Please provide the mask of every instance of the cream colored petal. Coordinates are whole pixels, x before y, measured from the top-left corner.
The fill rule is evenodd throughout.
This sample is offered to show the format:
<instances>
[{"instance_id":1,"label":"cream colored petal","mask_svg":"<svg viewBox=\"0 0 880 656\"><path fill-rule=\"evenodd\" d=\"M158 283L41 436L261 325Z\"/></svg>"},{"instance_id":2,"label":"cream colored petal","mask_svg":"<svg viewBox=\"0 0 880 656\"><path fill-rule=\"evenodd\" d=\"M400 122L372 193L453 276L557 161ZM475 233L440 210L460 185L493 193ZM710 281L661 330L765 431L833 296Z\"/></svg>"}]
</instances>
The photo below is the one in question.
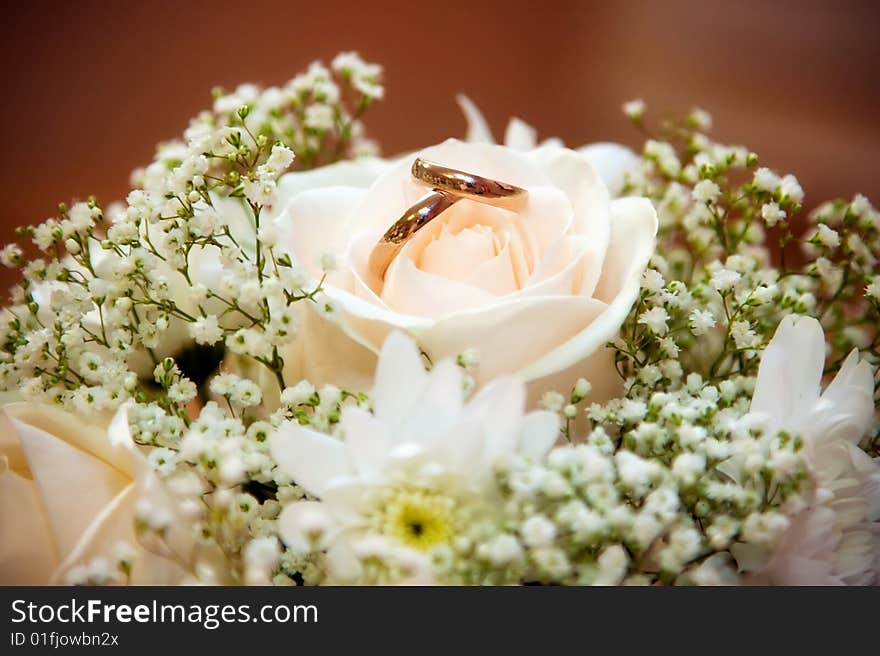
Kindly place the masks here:
<instances>
[{"instance_id":1,"label":"cream colored petal","mask_svg":"<svg viewBox=\"0 0 880 656\"><path fill-rule=\"evenodd\" d=\"M284 366L283 372L286 383L291 386L302 380L307 380L317 386L332 384L354 391L365 392L371 390L375 371L377 346L372 350L347 334L335 322L325 319L312 308L308 306L303 313L302 322L298 329L296 339L282 351ZM380 346L386 332L374 342Z\"/></svg>"},{"instance_id":2,"label":"cream colored petal","mask_svg":"<svg viewBox=\"0 0 880 656\"><path fill-rule=\"evenodd\" d=\"M107 558L112 557L112 550L117 543L124 542L134 549L131 578L128 582L133 585L171 585L179 583L185 575L183 568L172 560L144 549L138 542L135 532L135 510L140 491L137 484L133 482L121 491L93 520L75 547L60 565L52 578L52 584L65 584L65 576L72 567L86 563L99 556Z\"/></svg>"},{"instance_id":3,"label":"cream colored petal","mask_svg":"<svg viewBox=\"0 0 880 656\"><path fill-rule=\"evenodd\" d=\"M478 108L465 94L457 94L456 100L465 116L467 123L467 130L465 140L470 143L496 143L487 122Z\"/></svg>"},{"instance_id":4,"label":"cream colored petal","mask_svg":"<svg viewBox=\"0 0 880 656\"><path fill-rule=\"evenodd\" d=\"M476 376L479 382L484 382L501 375L526 372L554 348L574 338L589 325L602 316L606 308L604 303L592 299L570 296L525 298L509 302L500 302L473 312L464 312L440 319L429 329L414 334L435 363L440 358L454 358L468 348L474 347L479 350L480 364Z\"/></svg>"},{"instance_id":5,"label":"cream colored petal","mask_svg":"<svg viewBox=\"0 0 880 656\"><path fill-rule=\"evenodd\" d=\"M393 161L370 157L366 157L353 160L346 160L309 170L286 173L278 179L278 204L282 209L296 196L303 192L315 189L340 186L366 189L374 183L377 178L389 169L393 165Z\"/></svg>"},{"instance_id":6,"label":"cream colored petal","mask_svg":"<svg viewBox=\"0 0 880 656\"><path fill-rule=\"evenodd\" d=\"M600 142L587 145L579 148L578 152L587 157L602 179L613 198L619 196L625 184L627 172L636 169L640 162L640 158L629 148L615 143Z\"/></svg>"},{"instance_id":7,"label":"cream colored petal","mask_svg":"<svg viewBox=\"0 0 880 656\"><path fill-rule=\"evenodd\" d=\"M611 230L611 216L609 212L609 192L599 175L587 158L573 150L551 146L543 146L529 152L525 156L544 172L556 187L560 189L569 197L574 213L573 231L585 235L595 243L599 252L603 251L609 242Z\"/></svg>"},{"instance_id":8,"label":"cream colored petal","mask_svg":"<svg viewBox=\"0 0 880 656\"><path fill-rule=\"evenodd\" d=\"M410 173L414 157L421 157L436 163L522 187L549 186L551 182L545 172L525 155L497 145L464 142L451 139L443 143L423 150L397 163L377 180L354 211L358 233L366 233L378 238L402 216L404 212L426 193L426 187L414 181Z\"/></svg>"},{"instance_id":9,"label":"cream colored petal","mask_svg":"<svg viewBox=\"0 0 880 656\"><path fill-rule=\"evenodd\" d=\"M408 247L404 247L404 252L394 260L387 271L381 297L386 307L398 314L431 319L485 306L497 300L494 295L476 286L423 271L416 266L405 252Z\"/></svg>"},{"instance_id":10,"label":"cream colored petal","mask_svg":"<svg viewBox=\"0 0 880 656\"><path fill-rule=\"evenodd\" d=\"M107 430L113 415L98 415L88 418L72 414L52 405L27 402L18 402L4 406L3 411L11 421L25 450L26 445L21 433L21 426L31 427L49 434L77 449L93 455L130 478L134 477L134 465L129 451L111 443L107 436Z\"/></svg>"},{"instance_id":11,"label":"cream colored petal","mask_svg":"<svg viewBox=\"0 0 880 656\"><path fill-rule=\"evenodd\" d=\"M297 264L301 265L315 278L321 277L321 257L327 253L341 257L345 254L352 232L358 228L353 224L352 210L364 197L364 190L351 187L327 187L301 192L291 200L276 220L279 237L279 251L288 252Z\"/></svg>"},{"instance_id":12,"label":"cream colored petal","mask_svg":"<svg viewBox=\"0 0 880 656\"><path fill-rule=\"evenodd\" d=\"M615 200L611 204L611 236L601 276L593 296L608 303L616 302L621 294L630 294L638 291L638 282L655 248L658 223L656 212L650 201L644 198L627 198Z\"/></svg>"},{"instance_id":13,"label":"cream colored petal","mask_svg":"<svg viewBox=\"0 0 880 656\"><path fill-rule=\"evenodd\" d=\"M31 478L25 455L22 449L17 433L8 416L5 412L0 412L0 455L6 458L6 468L0 468L0 473L6 469L10 470L27 479ZM9 404L16 402L20 402L20 398L11 398L1 406L5 407Z\"/></svg>"},{"instance_id":14,"label":"cream colored petal","mask_svg":"<svg viewBox=\"0 0 880 656\"><path fill-rule=\"evenodd\" d=\"M601 274L600 267L604 254L598 253L594 244L586 237L579 235L570 235L562 238L547 251L525 287L511 296L511 300L518 298L561 295L579 295L590 298Z\"/></svg>"},{"instance_id":15,"label":"cream colored petal","mask_svg":"<svg viewBox=\"0 0 880 656\"><path fill-rule=\"evenodd\" d=\"M47 515L48 523L55 538L58 553L63 558L73 550L97 515L132 481L132 466L129 460L125 472L110 464L100 456L114 456L118 462L125 459L113 452L105 431L85 425L61 411L45 406L44 416L32 416L41 408L37 403L27 410L16 404L7 408L20 439ZM45 428L53 428L58 434L48 433ZM68 425L56 424L66 417ZM34 425L22 421L27 415Z\"/></svg>"},{"instance_id":16,"label":"cream colored petal","mask_svg":"<svg viewBox=\"0 0 880 656\"><path fill-rule=\"evenodd\" d=\"M528 252L530 265L532 269L551 246L570 231L575 222L574 208L568 196L563 192L553 187L541 186L529 187L527 201L523 209L515 213L508 213L506 217L517 229L517 233L523 241L523 248ZM605 247L601 239L593 242L599 247Z\"/></svg>"},{"instance_id":17,"label":"cream colored petal","mask_svg":"<svg viewBox=\"0 0 880 656\"><path fill-rule=\"evenodd\" d=\"M601 277L594 293L594 301L608 303L604 310L591 321L582 324L582 329L576 334L558 342L559 346L547 350L544 355L520 373L528 380L537 379L563 370L584 359L601 348L616 335L638 295L640 277L654 251L657 226L657 218L653 207L647 199L619 199L612 203L612 233Z\"/></svg>"},{"instance_id":18,"label":"cream colored petal","mask_svg":"<svg viewBox=\"0 0 880 656\"><path fill-rule=\"evenodd\" d=\"M0 585L45 585L59 562L54 540L47 520L36 484L12 470L8 470L0 474Z\"/></svg>"},{"instance_id":19,"label":"cream colored petal","mask_svg":"<svg viewBox=\"0 0 880 656\"><path fill-rule=\"evenodd\" d=\"M505 133L504 142L506 146L515 150L525 151L535 148L537 141L537 132L532 126L515 117L510 119Z\"/></svg>"}]
</instances>

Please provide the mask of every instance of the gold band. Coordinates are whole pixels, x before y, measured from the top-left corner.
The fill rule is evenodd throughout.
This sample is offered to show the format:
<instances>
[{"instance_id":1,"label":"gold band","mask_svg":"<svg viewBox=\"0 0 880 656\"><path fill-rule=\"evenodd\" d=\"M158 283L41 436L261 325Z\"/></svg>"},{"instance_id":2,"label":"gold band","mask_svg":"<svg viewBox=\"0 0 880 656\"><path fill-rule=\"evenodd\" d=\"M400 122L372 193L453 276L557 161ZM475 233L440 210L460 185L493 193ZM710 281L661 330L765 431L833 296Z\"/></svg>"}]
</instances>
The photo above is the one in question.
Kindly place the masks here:
<instances>
[{"instance_id":1,"label":"gold band","mask_svg":"<svg viewBox=\"0 0 880 656\"><path fill-rule=\"evenodd\" d=\"M408 241L423 227L458 201L464 198L511 210L519 210L524 203L528 193L525 189L512 185L436 164L417 157L412 166L412 175L419 182L432 188L433 192L408 209L400 219L391 226L377 243L370 255L369 268L378 281L383 280L389 265Z\"/></svg>"},{"instance_id":2,"label":"gold band","mask_svg":"<svg viewBox=\"0 0 880 656\"><path fill-rule=\"evenodd\" d=\"M476 201L511 210L521 209L528 193L525 189L506 183L476 175L430 162L418 157L412 165L412 175L418 181L434 189L444 191Z\"/></svg>"},{"instance_id":3,"label":"gold band","mask_svg":"<svg viewBox=\"0 0 880 656\"><path fill-rule=\"evenodd\" d=\"M379 279L383 279L389 265L406 243L420 229L462 198L442 191L435 191L408 209L402 217L389 228L374 248L370 256L369 265L370 269Z\"/></svg>"}]
</instances>

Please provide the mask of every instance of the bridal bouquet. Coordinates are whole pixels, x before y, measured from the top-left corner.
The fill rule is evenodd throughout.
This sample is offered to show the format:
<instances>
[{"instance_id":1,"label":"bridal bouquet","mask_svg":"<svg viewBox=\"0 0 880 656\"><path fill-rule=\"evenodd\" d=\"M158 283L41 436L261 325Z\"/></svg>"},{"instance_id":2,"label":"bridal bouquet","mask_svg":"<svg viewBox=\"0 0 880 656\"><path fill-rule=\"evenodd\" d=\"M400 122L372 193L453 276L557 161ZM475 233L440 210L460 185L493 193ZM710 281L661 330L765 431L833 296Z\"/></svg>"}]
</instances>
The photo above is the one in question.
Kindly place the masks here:
<instances>
[{"instance_id":1,"label":"bridal bouquet","mask_svg":"<svg viewBox=\"0 0 880 656\"><path fill-rule=\"evenodd\" d=\"M872 584L880 578L880 440L877 416L880 351L880 214L864 196L826 202L804 217L804 192L795 177L767 169L752 150L708 138L711 117L700 109L681 119L649 120L640 100L624 104L624 113L646 139L640 154L613 143L570 149L554 138L539 143L532 128L515 118L498 145L472 102L459 98L469 123L467 136L383 160L363 130L362 115L383 96L380 67L343 52L327 68L317 63L283 87L216 90L212 108L195 117L180 139L159 145L154 162L134 173L127 201L104 206L94 199L59 206L57 216L19 233L40 251L33 259L15 244L0 252L3 264L22 271L0 320L0 383L6 391L0 468L0 582L82 584ZM426 161L446 172L435 178L415 174Z\"/></svg>"}]
</instances>

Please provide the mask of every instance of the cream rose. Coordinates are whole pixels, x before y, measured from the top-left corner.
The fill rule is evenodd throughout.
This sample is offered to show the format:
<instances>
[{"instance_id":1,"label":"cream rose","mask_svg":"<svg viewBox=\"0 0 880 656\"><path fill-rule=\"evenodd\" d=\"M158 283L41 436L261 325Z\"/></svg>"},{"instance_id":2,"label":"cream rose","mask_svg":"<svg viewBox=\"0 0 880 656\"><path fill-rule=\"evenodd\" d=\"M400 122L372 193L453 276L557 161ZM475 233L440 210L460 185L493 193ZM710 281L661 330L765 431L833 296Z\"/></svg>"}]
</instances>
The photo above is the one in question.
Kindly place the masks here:
<instances>
[{"instance_id":1,"label":"cream rose","mask_svg":"<svg viewBox=\"0 0 880 656\"><path fill-rule=\"evenodd\" d=\"M298 191L277 219L283 247L314 277L320 277L322 256L330 252L340 264L326 279L325 290L339 327L312 312L308 318L296 347L286 354L286 377L291 383L301 378L367 389L375 364L375 356L388 334L395 329L411 334L431 359L453 357L472 347L479 351L478 384L504 374L517 374L530 382L533 395L551 387L565 391L581 375L592 382L596 399L618 392L620 382L605 344L614 337L638 293L640 276L654 249L657 219L650 201L643 198L610 199L608 190L586 156L550 143L524 153L504 146L450 140L396 162L367 189L347 185L343 175L336 185ZM517 213L467 200L460 201L418 233L391 263L383 281L371 278L368 267L370 253L382 233L428 190L411 179L410 168L414 156L527 188L527 205Z\"/></svg>"},{"instance_id":2,"label":"cream rose","mask_svg":"<svg viewBox=\"0 0 880 656\"><path fill-rule=\"evenodd\" d=\"M145 460L133 447L122 411L111 421L109 416L87 419L45 404L20 402L5 405L0 416L0 536L0 585L60 584L74 567L87 565L96 557L111 559L118 544L125 543L131 548L131 583L172 584L185 580L183 570L173 561L144 549L138 544L135 528L136 504L148 485L154 485Z\"/></svg>"}]
</instances>

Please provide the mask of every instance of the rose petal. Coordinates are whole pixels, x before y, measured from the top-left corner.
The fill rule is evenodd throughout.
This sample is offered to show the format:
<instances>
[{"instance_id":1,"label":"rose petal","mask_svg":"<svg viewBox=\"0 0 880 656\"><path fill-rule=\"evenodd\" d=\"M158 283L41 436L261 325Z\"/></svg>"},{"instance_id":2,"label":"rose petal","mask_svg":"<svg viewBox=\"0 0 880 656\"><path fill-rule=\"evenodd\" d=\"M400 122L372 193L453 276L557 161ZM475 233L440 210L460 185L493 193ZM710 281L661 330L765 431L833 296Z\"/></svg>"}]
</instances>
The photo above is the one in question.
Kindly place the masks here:
<instances>
[{"instance_id":1,"label":"rose petal","mask_svg":"<svg viewBox=\"0 0 880 656\"><path fill-rule=\"evenodd\" d=\"M471 144L451 139L443 143L417 152L412 158L421 157L442 165L446 165L478 175L495 179L521 187L548 186L550 181L545 173L524 155L516 153L502 146L487 144ZM372 235L377 239L392 225L427 191L425 186L413 180L410 171L413 161L408 158L398 162L374 183L355 210L360 231Z\"/></svg>"},{"instance_id":2,"label":"rose petal","mask_svg":"<svg viewBox=\"0 0 880 656\"><path fill-rule=\"evenodd\" d=\"M34 404L27 411L19 406L26 404L14 404L6 408L20 440L46 513L48 524L54 537L58 554L63 555L72 552L95 518L118 494L130 484L132 477L109 463L96 453L110 453L110 446L97 446L106 440L106 431L93 428L90 433L77 421L62 411L45 406L47 420L37 425L24 422L24 418L38 421L39 417L26 417L40 411L41 404ZM54 425L52 420L58 420L60 415L67 417L67 426ZM46 431L44 427L57 431L57 435Z\"/></svg>"},{"instance_id":3,"label":"rose petal","mask_svg":"<svg viewBox=\"0 0 880 656\"><path fill-rule=\"evenodd\" d=\"M569 197L574 213L573 231L587 236L596 243L598 252L603 252L609 243L610 233L609 193L601 178L586 157L568 149L545 145L526 154L527 158L533 162L547 174L553 185L559 188Z\"/></svg>"},{"instance_id":4,"label":"rose petal","mask_svg":"<svg viewBox=\"0 0 880 656\"><path fill-rule=\"evenodd\" d=\"M607 305L594 299L571 296L531 297L501 302L469 312L458 313L438 320L433 327L417 334L419 341L435 362L442 357L453 358L468 348L477 345L479 349L480 365L476 376L478 381L486 381L503 374L521 373L560 343L572 338L602 314Z\"/></svg>"},{"instance_id":5,"label":"rose petal","mask_svg":"<svg viewBox=\"0 0 880 656\"><path fill-rule=\"evenodd\" d=\"M364 157L353 160L346 160L309 170L286 173L279 178L277 184L278 204L282 209L295 197L303 192L315 189L340 186L365 189L371 186L377 178L388 170L394 162L378 158Z\"/></svg>"},{"instance_id":6,"label":"rose petal","mask_svg":"<svg viewBox=\"0 0 880 656\"><path fill-rule=\"evenodd\" d=\"M177 585L187 573L174 561L149 551L140 546L135 531L135 510L139 495L138 484L132 483L120 492L93 520L76 546L58 567L50 583L55 585L64 583L65 574L74 566L89 562L99 556L108 557L108 549L121 542L128 544L134 550L131 577L128 583L132 585Z\"/></svg>"},{"instance_id":7,"label":"rose petal","mask_svg":"<svg viewBox=\"0 0 880 656\"><path fill-rule=\"evenodd\" d=\"M491 130L481 112L473 101L464 94L457 94L456 99L467 121L467 130L465 140L470 143L495 143Z\"/></svg>"},{"instance_id":8,"label":"rose petal","mask_svg":"<svg viewBox=\"0 0 880 656\"><path fill-rule=\"evenodd\" d=\"M654 251L657 222L656 212L649 200L641 198L629 198L613 201L611 205L612 221L611 238L601 277L594 293L594 301L603 301L609 304L593 321L582 324L583 330L557 347L549 350L521 373L528 380L539 378L563 370L599 349L616 335L638 294L640 277Z\"/></svg>"},{"instance_id":9,"label":"rose petal","mask_svg":"<svg viewBox=\"0 0 880 656\"><path fill-rule=\"evenodd\" d=\"M27 453L27 445L21 435L22 427L37 429L71 445L75 449L81 450L98 458L129 478L134 478L135 471L130 452L118 444L113 444L106 438L111 416L97 416L93 419L76 416L55 406L40 403L16 402L3 406L3 411L11 421L21 442L23 448Z\"/></svg>"},{"instance_id":10,"label":"rose petal","mask_svg":"<svg viewBox=\"0 0 880 656\"><path fill-rule=\"evenodd\" d=\"M534 128L518 118L512 117L509 122L505 134L504 142L506 146L515 150L530 150L536 147L537 139L537 133Z\"/></svg>"},{"instance_id":11,"label":"rose petal","mask_svg":"<svg viewBox=\"0 0 880 656\"><path fill-rule=\"evenodd\" d=\"M363 198L366 192L353 187L328 187L301 192L292 199L276 220L281 242L290 252L295 261L306 269L314 278L322 276L321 259L324 254L329 253L341 256L346 252L351 231L352 210Z\"/></svg>"},{"instance_id":12,"label":"rose petal","mask_svg":"<svg viewBox=\"0 0 880 656\"><path fill-rule=\"evenodd\" d=\"M58 562L55 546L43 509L37 486L33 481L10 469L0 475L0 533L3 537L0 541L0 585L41 585L47 583Z\"/></svg>"},{"instance_id":13,"label":"rose petal","mask_svg":"<svg viewBox=\"0 0 880 656\"><path fill-rule=\"evenodd\" d=\"M627 172L636 169L640 162L640 158L629 148L615 143L600 142L584 146L578 149L578 152L587 157L607 187L612 197L618 197L624 186Z\"/></svg>"},{"instance_id":14,"label":"rose petal","mask_svg":"<svg viewBox=\"0 0 880 656\"><path fill-rule=\"evenodd\" d=\"M435 318L487 305L495 301L495 297L490 293L470 284L453 280L423 271L416 266L405 252L394 260L387 271L381 297L385 305L400 314L426 318Z\"/></svg>"}]
</instances>

